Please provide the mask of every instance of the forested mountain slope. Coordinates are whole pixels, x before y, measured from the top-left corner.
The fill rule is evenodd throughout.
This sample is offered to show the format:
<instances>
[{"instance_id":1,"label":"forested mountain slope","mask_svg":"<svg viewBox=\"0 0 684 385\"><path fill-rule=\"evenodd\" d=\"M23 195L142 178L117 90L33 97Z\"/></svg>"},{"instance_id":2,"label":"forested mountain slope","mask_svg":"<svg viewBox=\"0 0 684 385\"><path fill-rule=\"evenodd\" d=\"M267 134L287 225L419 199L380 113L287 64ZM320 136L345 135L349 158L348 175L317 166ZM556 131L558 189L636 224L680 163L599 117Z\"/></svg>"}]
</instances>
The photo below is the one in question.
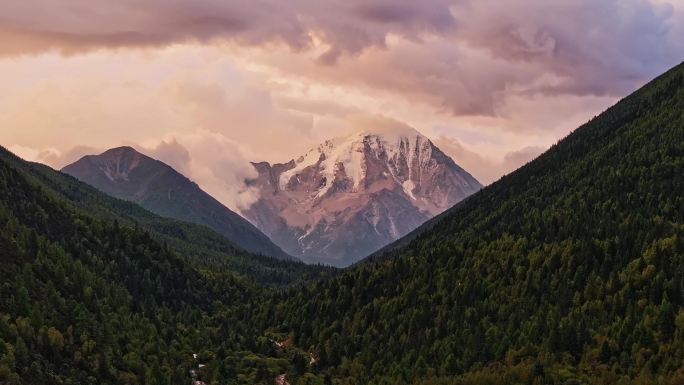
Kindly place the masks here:
<instances>
[{"instance_id":1,"label":"forested mountain slope","mask_svg":"<svg viewBox=\"0 0 684 385\"><path fill-rule=\"evenodd\" d=\"M303 375L307 368L295 364L305 360L299 351L277 349L250 316L271 292L250 279L217 265L199 266L183 255L183 244L191 248L193 239L209 240L202 229L177 227L177 223L160 219L136 207L105 196L49 169L26 163L4 151L0 163L0 384L186 384L194 377L210 383L230 381L237 384L271 383L276 376L286 373L292 378ZM156 222L174 232L188 231L191 239L168 237L147 229ZM304 275L309 271L283 265L282 270ZM278 265L265 265L277 271ZM136 225L138 219L145 219L142 224Z\"/></svg>"},{"instance_id":2,"label":"forested mountain slope","mask_svg":"<svg viewBox=\"0 0 684 385\"><path fill-rule=\"evenodd\" d=\"M88 212L101 219L109 221L117 220L132 227L140 226L153 233L159 241L168 243L173 249L182 251L181 255L198 267L227 270L245 275L260 283L268 285L287 285L295 282L307 280L330 274L333 270L316 266L308 266L300 262L288 261L249 253L214 231L204 226L158 216L142 208L136 204L113 198L100 191L65 174L57 172L49 167L36 163L25 162L4 149L0 148L0 158L16 169L21 170L24 176L70 202L74 206Z\"/></svg>"},{"instance_id":3,"label":"forested mountain slope","mask_svg":"<svg viewBox=\"0 0 684 385\"><path fill-rule=\"evenodd\" d=\"M684 126L684 65L679 65L575 131L537 159L457 205L408 243L371 262L362 264L333 279L287 294L280 306L270 305L263 315L266 324L279 324L295 333L295 344L314 347L320 357L319 365L344 383L385 384L416 383L514 384L645 383L677 384L684 382Z\"/></svg>"},{"instance_id":4,"label":"forested mountain slope","mask_svg":"<svg viewBox=\"0 0 684 385\"><path fill-rule=\"evenodd\" d=\"M0 383L16 384L98 383L126 383L136 378L147 383L164 383L162 378L185 377L190 364L191 349L201 347L206 329L182 326L188 324L201 325L205 312L221 304L226 309L240 306L259 291L252 285L232 275L225 275L219 280L205 279L144 232L98 220L77 211L44 189L33 184L4 161L0 161L0 225L0 248L2 257L0 299ZM225 336L229 345L236 344L235 337Z\"/></svg>"}]
</instances>

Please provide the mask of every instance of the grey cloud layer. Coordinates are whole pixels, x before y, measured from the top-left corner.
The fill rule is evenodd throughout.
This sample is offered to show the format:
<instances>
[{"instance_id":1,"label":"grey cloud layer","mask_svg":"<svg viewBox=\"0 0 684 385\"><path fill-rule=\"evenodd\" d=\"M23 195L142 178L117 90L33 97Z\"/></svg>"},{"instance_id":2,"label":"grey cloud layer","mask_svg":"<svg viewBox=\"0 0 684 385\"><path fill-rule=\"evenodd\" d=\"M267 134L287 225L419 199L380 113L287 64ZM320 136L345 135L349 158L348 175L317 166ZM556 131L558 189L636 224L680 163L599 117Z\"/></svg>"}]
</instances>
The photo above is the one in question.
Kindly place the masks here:
<instances>
[{"instance_id":1,"label":"grey cloud layer","mask_svg":"<svg viewBox=\"0 0 684 385\"><path fill-rule=\"evenodd\" d=\"M315 81L350 83L415 98L457 115L497 115L499 106L510 94L615 96L624 94L684 58L684 24L683 1L631 0L430 0L256 0L252 1L210 0L121 0L116 2L100 0L8 0L0 17L0 55L30 54L52 49L67 54L96 49L163 46L183 42L205 43L220 40L251 46L271 44L287 46L292 54L317 49L319 60L283 58L275 66L284 71L296 72ZM390 36L400 36L404 43L390 44Z\"/></svg>"},{"instance_id":2,"label":"grey cloud layer","mask_svg":"<svg viewBox=\"0 0 684 385\"><path fill-rule=\"evenodd\" d=\"M387 33L393 33L413 38L424 32L439 32L450 28L455 23L448 10L449 2L442 0L427 0L418 4L410 0L391 1L335 0L330 1L300 0L287 1L271 0L238 1L210 0L191 1L179 0L133 0L107 1L75 0L71 1L9 0L0 16L0 54L15 54L53 49L68 53L100 48L157 46L190 41L205 42L214 39L227 39L246 44L260 44L270 42L282 42L298 51L312 46L314 33L330 47L321 59L330 62L343 53L357 53L369 46L384 45Z\"/></svg>"}]
</instances>

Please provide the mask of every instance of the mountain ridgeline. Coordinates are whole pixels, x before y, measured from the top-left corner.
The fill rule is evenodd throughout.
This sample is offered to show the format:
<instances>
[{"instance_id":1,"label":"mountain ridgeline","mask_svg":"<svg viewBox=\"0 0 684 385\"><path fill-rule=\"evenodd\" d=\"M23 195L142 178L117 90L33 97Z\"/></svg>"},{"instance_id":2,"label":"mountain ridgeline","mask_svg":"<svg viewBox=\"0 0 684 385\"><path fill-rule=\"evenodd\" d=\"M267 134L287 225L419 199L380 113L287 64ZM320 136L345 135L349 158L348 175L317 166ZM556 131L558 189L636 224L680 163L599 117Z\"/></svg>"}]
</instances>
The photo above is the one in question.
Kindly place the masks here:
<instances>
[{"instance_id":1,"label":"mountain ridgeline","mask_svg":"<svg viewBox=\"0 0 684 385\"><path fill-rule=\"evenodd\" d=\"M684 65L679 65L582 126L533 161L459 203L381 255L342 271L277 260L288 273L284 284L265 284L266 275L232 271L244 257L213 248L211 239L223 239L207 228L160 218L131 203L111 199L69 177L0 152L0 370L0 384L187 384L191 379L210 384L441 385L520 384L684 384L684 128ZM270 259L243 259L274 273L280 268ZM202 262L202 255L233 261L227 264ZM345 167L343 174L333 174L334 180L344 182L352 172ZM404 194L418 196L419 190L407 184Z\"/></svg>"},{"instance_id":2,"label":"mountain ridgeline","mask_svg":"<svg viewBox=\"0 0 684 385\"><path fill-rule=\"evenodd\" d=\"M235 244L253 253L286 259L292 259L255 227L239 215L229 209L205 192L195 183L162 162L144 155L130 147L117 147L98 155L88 155L65 167L62 171L115 197L134 202L161 216L204 225L213 229Z\"/></svg>"},{"instance_id":3,"label":"mountain ridgeline","mask_svg":"<svg viewBox=\"0 0 684 385\"><path fill-rule=\"evenodd\" d=\"M215 231L205 226L163 217L150 212L134 203L114 198L66 174L55 171L49 167L38 163L25 162L0 147L0 158L27 178L45 190L66 201L77 210L83 211L100 220L119 223L122 227L143 228L161 242L178 252L183 259L198 269L225 270L245 276L260 284L268 286L286 286L304 280L315 279L323 275L328 275L333 269L310 266L298 262L254 254L244 250Z\"/></svg>"}]
</instances>

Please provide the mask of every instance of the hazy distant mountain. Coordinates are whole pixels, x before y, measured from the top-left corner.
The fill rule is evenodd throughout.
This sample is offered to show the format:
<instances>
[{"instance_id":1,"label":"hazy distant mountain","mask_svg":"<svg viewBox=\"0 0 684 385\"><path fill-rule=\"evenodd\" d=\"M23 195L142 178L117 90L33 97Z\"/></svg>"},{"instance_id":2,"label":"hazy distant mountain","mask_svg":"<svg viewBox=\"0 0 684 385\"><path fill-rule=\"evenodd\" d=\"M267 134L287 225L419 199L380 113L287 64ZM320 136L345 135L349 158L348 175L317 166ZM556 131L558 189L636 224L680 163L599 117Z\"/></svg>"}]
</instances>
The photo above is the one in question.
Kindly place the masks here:
<instances>
[{"instance_id":1,"label":"hazy distant mountain","mask_svg":"<svg viewBox=\"0 0 684 385\"><path fill-rule=\"evenodd\" d=\"M159 215L205 225L215 230L237 245L251 252L281 258L291 258L254 226L239 215L229 209L205 192L195 183L164 163L144 155L130 147L117 147L98 155L86 156L61 170L113 196L134 202Z\"/></svg>"},{"instance_id":2,"label":"hazy distant mountain","mask_svg":"<svg viewBox=\"0 0 684 385\"><path fill-rule=\"evenodd\" d=\"M482 188L481 184L434 145L429 139L412 129L404 127L362 131L346 137L326 141L297 159L284 164L254 163L260 177L249 182L260 189L260 199L244 214L288 253L308 262L319 262L342 266L352 263L381 247L403 236L430 218Z\"/></svg>"}]
</instances>

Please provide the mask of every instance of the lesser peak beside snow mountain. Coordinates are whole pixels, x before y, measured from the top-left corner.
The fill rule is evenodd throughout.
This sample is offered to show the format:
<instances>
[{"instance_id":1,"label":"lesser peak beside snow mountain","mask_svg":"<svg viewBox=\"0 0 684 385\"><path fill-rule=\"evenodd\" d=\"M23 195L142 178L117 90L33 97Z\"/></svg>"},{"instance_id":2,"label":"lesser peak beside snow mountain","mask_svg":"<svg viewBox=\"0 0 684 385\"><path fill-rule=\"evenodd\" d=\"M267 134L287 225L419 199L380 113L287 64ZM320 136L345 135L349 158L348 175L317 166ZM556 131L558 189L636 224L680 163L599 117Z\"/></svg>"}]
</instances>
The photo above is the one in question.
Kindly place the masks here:
<instances>
[{"instance_id":1,"label":"lesser peak beside snow mountain","mask_svg":"<svg viewBox=\"0 0 684 385\"><path fill-rule=\"evenodd\" d=\"M88 155L62 169L62 171L112 196L137 203L156 214L167 217L205 225L213 229L238 246L250 252L286 259L291 258L255 227L242 217L225 206L205 192L196 184L166 164L142 154L131 147L124 146L108 150L98 155Z\"/></svg>"},{"instance_id":2,"label":"lesser peak beside snow mountain","mask_svg":"<svg viewBox=\"0 0 684 385\"><path fill-rule=\"evenodd\" d=\"M348 265L406 234L430 218L482 188L481 184L424 136L412 128L400 126L360 131L348 136L325 141L298 158L282 164L252 163L260 175L248 183L259 188L260 198L243 214L288 253L308 262L318 262L340 266Z\"/></svg>"}]
</instances>

